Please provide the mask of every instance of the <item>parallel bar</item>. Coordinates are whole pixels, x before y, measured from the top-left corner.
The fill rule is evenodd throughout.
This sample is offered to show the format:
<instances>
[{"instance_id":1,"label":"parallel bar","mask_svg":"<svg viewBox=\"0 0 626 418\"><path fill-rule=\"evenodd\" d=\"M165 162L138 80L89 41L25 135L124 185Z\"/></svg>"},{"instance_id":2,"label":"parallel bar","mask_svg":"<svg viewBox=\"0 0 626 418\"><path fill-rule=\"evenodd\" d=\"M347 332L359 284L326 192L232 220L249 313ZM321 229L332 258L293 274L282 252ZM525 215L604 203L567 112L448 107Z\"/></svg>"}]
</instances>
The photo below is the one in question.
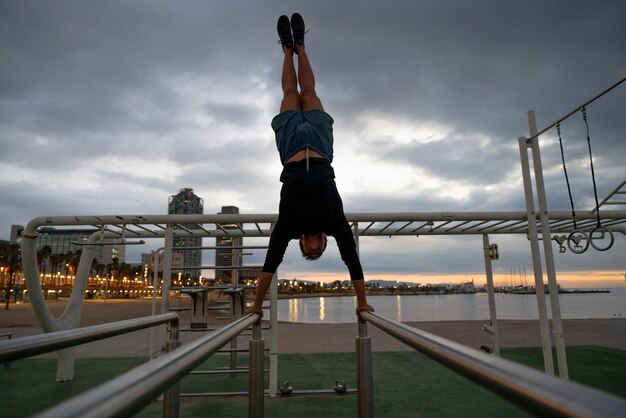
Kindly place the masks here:
<instances>
[{"instance_id":1,"label":"parallel bar","mask_svg":"<svg viewBox=\"0 0 626 418\"><path fill-rule=\"evenodd\" d=\"M514 362L490 355L463 345L382 317L370 312L361 312L361 317L379 328L383 331L449 368L481 385L523 408L540 416L603 418L623 417L626 410L626 401L622 399L582 385L548 375Z\"/></svg>"},{"instance_id":2,"label":"parallel bar","mask_svg":"<svg viewBox=\"0 0 626 418\"><path fill-rule=\"evenodd\" d=\"M178 315L174 313L166 313L159 315L142 317L110 323L92 326L13 339L6 341L0 341L0 363L13 361L82 344L99 340L139 330L167 323L178 323L179 319Z\"/></svg>"},{"instance_id":3,"label":"parallel bar","mask_svg":"<svg viewBox=\"0 0 626 418\"><path fill-rule=\"evenodd\" d=\"M371 343L371 339L368 335L367 330L367 323L365 319L358 318L358 334L356 338L357 370L358 407L358 418L374 418L373 388L372 365Z\"/></svg>"},{"instance_id":4,"label":"parallel bar","mask_svg":"<svg viewBox=\"0 0 626 418\"><path fill-rule=\"evenodd\" d=\"M137 367L93 389L83 393L52 408L36 416L40 418L75 417L95 418L102 417L125 417L133 415L160 394L167 390L240 333L259 319L258 315L250 314L217 331L163 355L153 361Z\"/></svg>"},{"instance_id":5,"label":"parallel bar","mask_svg":"<svg viewBox=\"0 0 626 418\"><path fill-rule=\"evenodd\" d=\"M249 366L249 383L248 416L252 418L263 418L264 416L264 352L264 341L262 337L260 317L253 325L252 330L252 337L249 342L250 357Z\"/></svg>"}]
</instances>

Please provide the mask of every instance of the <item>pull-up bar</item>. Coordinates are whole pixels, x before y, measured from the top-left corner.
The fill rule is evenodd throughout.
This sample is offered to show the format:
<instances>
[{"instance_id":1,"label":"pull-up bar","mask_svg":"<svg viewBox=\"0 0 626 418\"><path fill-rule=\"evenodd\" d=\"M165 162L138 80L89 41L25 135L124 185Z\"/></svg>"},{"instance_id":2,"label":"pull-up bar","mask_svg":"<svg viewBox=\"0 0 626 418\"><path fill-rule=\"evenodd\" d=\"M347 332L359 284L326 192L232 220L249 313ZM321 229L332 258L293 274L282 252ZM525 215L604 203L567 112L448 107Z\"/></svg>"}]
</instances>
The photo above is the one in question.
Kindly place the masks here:
<instances>
[{"instance_id":1,"label":"pull-up bar","mask_svg":"<svg viewBox=\"0 0 626 418\"><path fill-rule=\"evenodd\" d=\"M625 81L626 81L626 77L620 80L612 85L583 104L577 107L556 121L539 131L534 135L525 140L530 141L538 137L561 122L568 118L572 115L609 92L618 86Z\"/></svg>"}]
</instances>

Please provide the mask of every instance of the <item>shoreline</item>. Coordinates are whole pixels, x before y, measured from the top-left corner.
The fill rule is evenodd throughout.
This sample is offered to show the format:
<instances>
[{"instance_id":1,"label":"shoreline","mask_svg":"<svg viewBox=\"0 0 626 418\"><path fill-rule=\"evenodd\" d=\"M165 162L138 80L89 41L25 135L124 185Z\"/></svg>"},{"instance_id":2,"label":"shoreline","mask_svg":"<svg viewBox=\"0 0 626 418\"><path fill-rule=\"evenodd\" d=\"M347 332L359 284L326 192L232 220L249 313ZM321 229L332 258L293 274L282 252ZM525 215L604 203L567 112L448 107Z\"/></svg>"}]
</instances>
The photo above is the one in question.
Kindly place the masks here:
<instances>
[{"instance_id":1,"label":"shoreline","mask_svg":"<svg viewBox=\"0 0 626 418\"><path fill-rule=\"evenodd\" d=\"M301 353L354 352L357 323L356 317L354 323L299 323L279 321L277 353ZM626 350L626 318L608 318L604 319L563 319L565 345L596 345ZM110 299L106 301L85 301L80 322L82 327L150 315L152 308L152 300L120 299ZM491 336L480 328L489 320L451 320L447 321L410 321L405 324L474 348L491 344ZM144 356L149 353L150 329L83 345L76 350L79 357ZM522 347L541 346L539 324L537 320L503 320L498 320L501 347ZM43 333L29 303L20 303L0 312L0 333L9 332L16 338ZM371 325L368 329L374 351L399 351L414 350ZM48 307L55 318L59 318L67 304L62 301L49 301ZM227 323L217 317L224 314L217 311L209 311L208 326L218 328ZM188 343L206 334L197 332L181 332L183 343ZM189 311L179 311L183 329L189 327ZM172 298L172 307L186 307L188 301L184 298ZM246 346L249 337L243 336L237 340L242 347ZM262 333L268 345L270 340L269 330ZM55 357L56 353L48 353L43 357ZM263 320L264 326L269 324L268 320Z\"/></svg>"}]
</instances>

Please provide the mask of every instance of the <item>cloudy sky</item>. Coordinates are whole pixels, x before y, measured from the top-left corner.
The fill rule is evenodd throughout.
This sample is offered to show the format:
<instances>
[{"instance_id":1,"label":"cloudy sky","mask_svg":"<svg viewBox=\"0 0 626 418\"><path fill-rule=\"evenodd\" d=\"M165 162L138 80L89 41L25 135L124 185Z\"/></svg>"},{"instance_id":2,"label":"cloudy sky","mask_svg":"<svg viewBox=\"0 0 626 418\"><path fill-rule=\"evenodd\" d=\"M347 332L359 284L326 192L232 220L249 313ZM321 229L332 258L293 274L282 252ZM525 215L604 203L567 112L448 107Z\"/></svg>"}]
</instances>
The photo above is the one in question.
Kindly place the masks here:
<instances>
[{"instance_id":1,"label":"cloudy sky","mask_svg":"<svg viewBox=\"0 0 626 418\"><path fill-rule=\"evenodd\" d=\"M307 45L324 108L335 118L335 169L346 212L501 211L524 209L517 138L528 134L526 111L535 109L540 129L626 76L626 3L622 1L329 1L105 1L1 1L0 5L0 238L8 239L10 224L25 224L36 216L99 214L166 214L168 197L189 186L204 199L205 213L218 213L222 205L238 205L242 213L277 213L280 165L270 124L282 97L279 81L283 55L275 31L277 16L300 10L308 26ZM422 281L484 280L481 237L362 238L361 255L368 278L395 278ZM598 190L601 199L626 178L626 83L588 107ZM563 280L586 278L623 285L626 264L624 236L619 236L611 252L556 255L557 267ZM584 127L579 113L561 125L576 208L588 210L594 206ZM570 210L555 130L540 138L550 210ZM292 243L280 271L285 277L348 278L334 244L319 263L303 262ZM501 258L493 265L497 274L533 269L526 237L497 236ZM140 249L129 249L128 262L139 261L139 254L163 244L155 242ZM249 261L259 263L264 254L256 253Z\"/></svg>"}]
</instances>

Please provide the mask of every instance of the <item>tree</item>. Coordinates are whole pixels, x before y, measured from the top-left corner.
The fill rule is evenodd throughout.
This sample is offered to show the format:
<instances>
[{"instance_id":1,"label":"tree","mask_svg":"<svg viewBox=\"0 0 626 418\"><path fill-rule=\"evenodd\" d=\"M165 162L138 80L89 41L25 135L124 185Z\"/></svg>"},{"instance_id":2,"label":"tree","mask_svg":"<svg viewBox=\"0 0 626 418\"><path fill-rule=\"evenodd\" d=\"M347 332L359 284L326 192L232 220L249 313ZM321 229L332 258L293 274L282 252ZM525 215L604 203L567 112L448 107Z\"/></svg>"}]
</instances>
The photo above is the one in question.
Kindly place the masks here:
<instances>
[{"instance_id":1,"label":"tree","mask_svg":"<svg viewBox=\"0 0 626 418\"><path fill-rule=\"evenodd\" d=\"M0 245L0 264L4 267L8 268L8 274L9 278L7 282L6 293L6 301L5 310L9 310L10 296L16 274L21 270L21 247L17 244Z\"/></svg>"},{"instance_id":2,"label":"tree","mask_svg":"<svg viewBox=\"0 0 626 418\"><path fill-rule=\"evenodd\" d=\"M40 274L42 278L41 282L44 284L45 280L46 272L46 268L48 264L52 251L51 246L45 245L38 250L38 254L37 256L39 267Z\"/></svg>"}]
</instances>

